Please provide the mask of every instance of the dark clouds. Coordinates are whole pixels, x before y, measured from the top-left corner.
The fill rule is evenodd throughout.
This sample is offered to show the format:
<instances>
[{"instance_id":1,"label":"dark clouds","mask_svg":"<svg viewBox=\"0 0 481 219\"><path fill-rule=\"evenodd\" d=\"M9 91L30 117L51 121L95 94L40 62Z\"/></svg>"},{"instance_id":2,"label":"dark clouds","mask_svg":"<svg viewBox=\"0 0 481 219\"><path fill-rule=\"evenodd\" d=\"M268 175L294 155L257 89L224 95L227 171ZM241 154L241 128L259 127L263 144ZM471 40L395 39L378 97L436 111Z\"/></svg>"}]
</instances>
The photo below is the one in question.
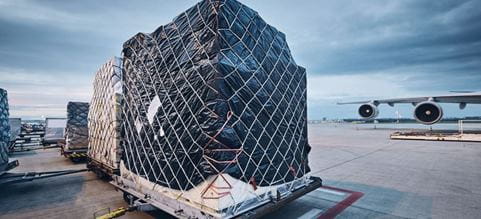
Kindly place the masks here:
<instances>
[{"instance_id":1,"label":"dark clouds","mask_svg":"<svg viewBox=\"0 0 481 219\"><path fill-rule=\"evenodd\" d=\"M104 43L108 40L104 37L81 32L67 31L56 27L23 22L4 20L0 21L1 30L0 28L0 49L2 58L0 62L1 67L13 68L30 69L36 71L40 70L45 71L62 73L66 72L80 74L88 70L94 70L82 63L96 63L101 59L112 54L119 54L118 49L109 44Z\"/></svg>"},{"instance_id":2,"label":"dark clouds","mask_svg":"<svg viewBox=\"0 0 481 219\"><path fill-rule=\"evenodd\" d=\"M481 19L481 1L455 0L380 0L362 1L348 0L330 1L308 0L301 1L257 0L243 0L242 2L257 10L266 21L285 33L294 56L299 64L307 68L310 80L316 82L316 86L310 86L310 113L318 106L330 106L341 98L346 99L416 95L453 90L481 90ZM150 32L160 25L168 22L197 1L159 0L131 1L125 0L89 0L75 1L53 0L0 0L0 87L6 87L12 94L11 102L18 105L17 110L26 110L28 99L37 99L31 104L38 106L44 104L62 105L69 99L88 99L88 92L92 77L97 68L111 56L119 55L123 42L138 32ZM344 117L333 105L324 115ZM68 91L78 85L71 97ZM25 89L30 86L32 92L26 94Z\"/></svg>"},{"instance_id":3,"label":"dark clouds","mask_svg":"<svg viewBox=\"0 0 481 219\"><path fill-rule=\"evenodd\" d=\"M0 1L0 50L0 54L4 57L0 61L0 67L28 69L46 71L61 74L69 73L84 74L93 74L97 67L110 57L115 55L119 56L123 42L133 35L140 31L150 32L162 22L167 22L173 18L174 13L178 13L189 5L188 3L180 4L175 1L168 1L164 3L175 7L162 7L162 3L158 1L146 1L142 4L137 4L133 1L60 1L56 0L44 1L27 0L11 1ZM157 14L169 14L171 17L161 16ZM172 9L171 13L165 13L168 9Z\"/></svg>"},{"instance_id":4,"label":"dark clouds","mask_svg":"<svg viewBox=\"0 0 481 219\"><path fill-rule=\"evenodd\" d=\"M358 72L383 71L388 72L392 69L408 67L423 67L423 73L446 74L452 73L465 74L479 73L481 65L481 10L475 10L481 8L480 1L397 1L396 5L386 13L365 13L360 10L350 15L340 24L342 31L326 37L326 42L333 41L334 45L324 43L313 49L306 50L301 56L307 63L316 63L312 70L324 74L346 74ZM348 6L345 10L349 11L358 9L355 4ZM437 68L437 65L446 65L456 69ZM382 1L377 3L389 5L392 1ZM464 71L458 70L465 67Z\"/></svg>"}]
</instances>

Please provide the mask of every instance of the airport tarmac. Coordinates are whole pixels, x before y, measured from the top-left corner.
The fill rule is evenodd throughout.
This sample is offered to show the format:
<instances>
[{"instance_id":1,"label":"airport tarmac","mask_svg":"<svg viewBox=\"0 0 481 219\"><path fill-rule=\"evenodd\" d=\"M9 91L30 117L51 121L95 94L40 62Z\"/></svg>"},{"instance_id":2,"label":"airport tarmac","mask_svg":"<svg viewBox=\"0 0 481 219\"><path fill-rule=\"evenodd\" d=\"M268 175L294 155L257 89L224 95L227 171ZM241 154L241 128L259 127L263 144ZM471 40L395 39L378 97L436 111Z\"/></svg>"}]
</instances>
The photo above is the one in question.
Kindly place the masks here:
<instances>
[{"instance_id":1,"label":"airport tarmac","mask_svg":"<svg viewBox=\"0 0 481 219\"><path fill-rule=\"evenodd\" d=\"M325 186L333 187L334 190L319 189L308 194L276 212L264 218L320 218L328 212L335 212L338 218L481 218L481 143L453 142L408 141L390 140L389 136L395 129L374 129L369 125L333 124L309 124L309 141L312 147L309 159L312 175L322 177ZM114 209L125 206L121 192L117 192L110 184L99 179L91 172L77 174L0 187L0 218L92 218L97 210L108 208ZM12 172L40 171L85 168L85 164L74 164L59 155L58 148L38 151L20 153L12 156L20 161L20 165ZM147 213L133 212L120 218L168 218L161 212ZM351 197L345 189L359 195L354 200L338 203Z\"/></svg>"}]
</instances>

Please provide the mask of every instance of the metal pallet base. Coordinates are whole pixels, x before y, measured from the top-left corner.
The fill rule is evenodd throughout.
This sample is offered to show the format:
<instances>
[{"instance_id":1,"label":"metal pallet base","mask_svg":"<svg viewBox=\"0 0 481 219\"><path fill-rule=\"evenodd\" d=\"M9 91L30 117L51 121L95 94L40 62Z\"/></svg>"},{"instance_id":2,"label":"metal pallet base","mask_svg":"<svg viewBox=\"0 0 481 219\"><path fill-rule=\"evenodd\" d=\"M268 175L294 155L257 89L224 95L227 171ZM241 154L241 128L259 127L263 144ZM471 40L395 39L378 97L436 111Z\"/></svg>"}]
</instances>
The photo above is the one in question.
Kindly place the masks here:
<instances>
[{"instance_id":1,"label":"metal pallet base","mask_svg":"<svg viewBox=\"0 0 481 219\"><path fill-rule=\"evenodd\" d=\"M87 155L87 148L83 149L73 150L64 150L64 147L61 147L61 155L62 155L67 158L68 158L73 162L83 162L87 161L88 156Z\"/></svg>"},{"instance_id":2,"label":"metal pallet base","mask_svg":"<svg viewBox=\"0 0 481 219\"><path fill-rule=\"evenodd\" d=\"M0 167L0 177L1 177L5 174L10 170L15 168L15 167L19 166L19 162L18 160L14 160L9 162L8 163L1 166Z\"/></svg>"},{"instance_id":3,"label":"metal pallet base","mask_svg":"<svg viewBox=\"0 0 481 219\"><path fill-rule=\"evenodd\" d=\"M155 197L143 193L135 189L136 186L134 182L129 181L119 176L114 176L111 182L117 188L124 192L124 198L130 205L130 209L147 209L156 208L179 218L243 218L258 218L266 214L274 211L297 199L310 192L322 187L322 180L317 177L309 177L310 182L309 184L298 188L287 195L281 196L278 190L277 196L263 202L251 203L250 208L238 213L237 215L229 215L225 216L213 215L201 208L197 208L185 203L160 194ZM173 208L174 205L177 208Z\"/></svg>"},{"instance_id":4,"label":"metal pallet base","mask_svg":"<svg viewBox=\"0 0 481 219\"><path fill-rule=\"evenodd\" d=\"M110 166L104 164L92 158L88 157L87 158L87 168L93 172L96 173L99 178L104 179L111 180L113 175L120 175L120 171L118 168L114 168Z\"/></svg>"}]
</instances>

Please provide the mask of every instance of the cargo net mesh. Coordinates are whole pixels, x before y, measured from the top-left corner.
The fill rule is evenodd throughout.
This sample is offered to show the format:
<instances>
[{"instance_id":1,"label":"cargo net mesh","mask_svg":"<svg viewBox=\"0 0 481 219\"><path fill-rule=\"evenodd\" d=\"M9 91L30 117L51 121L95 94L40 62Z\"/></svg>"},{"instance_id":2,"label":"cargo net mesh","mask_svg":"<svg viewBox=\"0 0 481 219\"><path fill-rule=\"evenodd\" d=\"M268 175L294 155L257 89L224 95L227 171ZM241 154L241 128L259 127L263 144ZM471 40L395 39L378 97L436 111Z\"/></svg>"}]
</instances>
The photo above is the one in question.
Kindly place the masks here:
<instances>
[{"instance_id":1,"label":"cargo net mesh","mask_svg":"<svg viewBox=\"0 0 481 219\"><path fill-rule=\"evenodd\" d=\"M86 149L88 146L88 120L87 122L88 117L89 103L81 102L69 102L67 105L67 121L65 133L66 141L66 147L65 149L69 150L82 149Z\"/></svg>"},{"instance_id":2,"label":"cargo net mesh","mask_svg":"<svg viewBox=\"0 0 481 219\"><path fill-rule=\"evenodd\" d=\"M95 76L93 87L94 87L93 95L90 104L88 116L89 138L88 156L112 168L117 169L120 161L121 151L119 148L120 144L120 104L122 92L121 87L121 60L118 58L113 58L101 67Z\"/></svg>"},{"instance_id":3,"label":"cargo net mesh","mask_svg":"<svg viewBox=\"0 0 481 219\"><path fill-rule=\"evenodd\" d=\"M310 148L307 142L306 87L306 76L305 69L297 65L291 56L284 34L269 25L253 10L235 0L213 1L204 0L180 15L173 22L159 28L151 34L139 33L124 44L123 59L124 104L122 129L124 153L123 159L127 169L157 184L176 190L189 190L209 178L227 180L223 175L227 174L254 187L279 185L298 179L309 171L307 158Z\"/></svg>"},{"instance_id":4,"label":"cargo net mesh","mask_svg":"<svg viewBox=\"0 0 481 219\"><path fill-rule=\"evenodd\" d=\"M10 138L9 112L9 107L8 102L7 91L3 89L0 88L0 167L1 169L4 164L8 163L8 146Z\"/></svg>"}]
</instances>

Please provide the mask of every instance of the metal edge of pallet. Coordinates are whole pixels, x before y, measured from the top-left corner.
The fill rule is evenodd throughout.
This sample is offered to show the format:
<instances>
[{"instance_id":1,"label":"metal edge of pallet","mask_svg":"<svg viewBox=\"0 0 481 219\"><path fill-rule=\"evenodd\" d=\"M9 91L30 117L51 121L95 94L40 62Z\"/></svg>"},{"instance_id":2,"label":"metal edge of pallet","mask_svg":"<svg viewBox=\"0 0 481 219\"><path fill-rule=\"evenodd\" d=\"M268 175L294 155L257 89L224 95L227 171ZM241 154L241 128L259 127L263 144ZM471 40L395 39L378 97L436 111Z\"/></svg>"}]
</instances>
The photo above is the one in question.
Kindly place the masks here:
<instances>
[{"instance_id":1,"label":"metal edge of pallet","mask_svg":"<svg viewBox=\"0 0 481 219\"><path fill-rule=\"evenodd\" d=\"M64 139L58 138L46 139L45 136L42 140L42 143L45 145L49 145L54 144L60 146L62 145L58 142L60 142Z\"/></svg>"},{"instance_id":2,"label":"metal edge of pallet","mask_svg":"<svg viewBox=\"0 0 481 219\"><path fill-rule=\"evenodd\" d=\"M259 218L269 213L271 213L285 206L291 202L321 187L322 187L322 178L312 176L309 178L313 181L308 186L292 191L292 193L286 197L274 202L270 202L264 205L247 212L244 214L233 218L238 219Z\"/></svg>"},{"instance_id":3,"label":"metal edge of pallet","mask_svg":"<svg viewBox=\"0 0 481 219\"><path fill-rule=\"evenodd\" d=\"M150 205L171 215L180 218L192 218L192 214L197 216L202 215L202 218L220 218L203 211L201 208L196 208L185 203L170 199L169 197L165 197L162 201L153 201L145 197L147 196L125 184L134 183L119 176L113 176L113 179L110 183L123 192L130 194ZM264 215L279 209L284 206L310 192L322 187L322 178L311 176L309 185L298 188L288 195L278 200L272 200L268 202L259 203L258 206L235 215L228 216L227 218L243 219L248 218L258 218ZM171 206L175 206L183 210L182 215L174 208Z\"/></svg>"},{"instance_id":4,"label":"metal edge of pallet","mask_svg":"<svg viewBox=\"0 0 481 219\"><path fill-rule=\"evenodd\" d=\"M180 218L189 218L187 217L183 217L179 216L179 213L177 209L183 209L183 213L187 212L187 214L192 215L198 215L198 213L201 213L201 209L196 209L189 205L172 199L169 197L162 197L161 196L162 200L154 201L145 198L145 195L125 184L134 183L129 181L122 181L120 176L113 176L113 180L110 183L123 192L131 195L146 203L150 204L150 205L175 217ZM201 218L216 218L209 214L208 214ZM172 207L175 206L176 208Z\"/></svg>"},{"instance_id":5,"label":"metal edge of pallet","mask_svg":"<svg viewBox=\"0 0 481 219\"><path fill-rule=\"evenodd\" d=\"M8 172L8 171L13 169L19 166L19 161L17 160L13 160L5 164L0 167L0 176Z\"/></svg>"},{"instance_id":6,"label":"metal edge of pallet","mask_svg":"<svg viewBox=\"0 0 481 219\"><path fill-rule=\"evenodd\" d=\"M87 155L87 168L90 169L97 169L109 175L120 175L120 170L119 168L115 168L108 165L104 164L96 159L91 157Z\"/></svg>"},{"instance_id":7,"label":"metal edge of pallet","mask_svg":"<svg viewBox=\"0 0 481 219\"><path fill-rule=\"evenodd\" d=\"M26 138L31 137L29 138L36 137L41 138L46 134L43 132L32 132L30 133L21 133L17 135L20 138Z\"/></svg>"},{"instance_id":8,"label":"metal edge of pallet","mask_svg":"<svg viewBox=\"0 0 481 219\"><path fill-rule=\"evenodd\" d=\"M72 154L85 154L86 156L88 149L88 148L77 149L69 150L65 150L64 147L61 147L61 151L62 155L63 155L67 157Z\"/></svg>"},{"instance_id":9,"label":"metal edge of pallet","mask_svg":"<svg viewBox=\"0 0 481 219\"><path fill-rule=\"evenodd\" d=\"M81 148L81 149L65 150L63 150L65 154L66 153L70 154L75 153L86 153L88 149L86 148Z\"/></svg>"}]
</instances>

